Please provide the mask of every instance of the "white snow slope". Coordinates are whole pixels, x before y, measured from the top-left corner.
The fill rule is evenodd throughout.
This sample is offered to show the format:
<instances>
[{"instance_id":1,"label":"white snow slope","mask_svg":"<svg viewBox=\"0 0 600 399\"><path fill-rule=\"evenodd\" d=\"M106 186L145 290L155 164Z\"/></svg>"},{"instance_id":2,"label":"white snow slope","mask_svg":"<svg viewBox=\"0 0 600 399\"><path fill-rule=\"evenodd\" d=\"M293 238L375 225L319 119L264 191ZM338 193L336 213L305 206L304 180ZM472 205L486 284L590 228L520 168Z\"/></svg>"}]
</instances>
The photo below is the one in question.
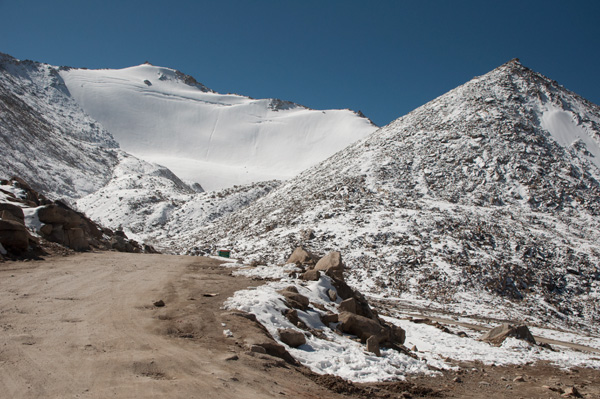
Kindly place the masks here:
<instances>
[{"instance_id":1,"label":"white snow slope","mask_svg":"<svg viewBox=\"0 0 600 399\"><path fill-rule=\"evenodd\" d=\"M367 119L349 110L312 110L290 102L272 99L255 99L233 94L221 94L213 92L190 77L172 69L143 64L138 66L117 70L61 69L60 74L72 96L86 112L98 121L112 133L122 149L144 160L165 165L183 180L198 182L208 191L240 184L276 179L288 179L359 139L373 132L377 128Z\"/></svg>"}]
</instances>

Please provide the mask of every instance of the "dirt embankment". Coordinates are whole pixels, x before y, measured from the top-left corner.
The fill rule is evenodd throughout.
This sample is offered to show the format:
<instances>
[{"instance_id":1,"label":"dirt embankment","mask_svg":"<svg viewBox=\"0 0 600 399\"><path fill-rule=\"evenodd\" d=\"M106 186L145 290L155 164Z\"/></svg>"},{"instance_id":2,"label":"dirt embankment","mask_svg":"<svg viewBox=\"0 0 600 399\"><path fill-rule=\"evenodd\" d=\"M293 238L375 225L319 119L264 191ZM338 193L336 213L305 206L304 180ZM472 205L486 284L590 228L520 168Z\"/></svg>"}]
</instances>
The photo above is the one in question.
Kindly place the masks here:
<instances>
[{"instance_id":1,"label":"dirt embankment","mask_svg":"<svg viewBox=\"0 0 600 399\"><path fill-rule=\"evenodd\" d=\"M591 369L569 374L549 367L499 368L466 365L458 372L446 373L438 378L424 377L396 383L374 384L352 384L331 376L317 376L305 369L268 355L248 351L243 339L250 334L259 334L260 330L252 321L222 310L223 301L236 291L260 283L240 277L231 277L228 269L220 266L217 260L193 257L102 252L51 258L45 261L0 263L0 391L2 397L19 398L129 398L136 397L153 398L248 398L290 397L299 398L506 397L550 397L559 393L543 387L546 383L565 387L576 384L588 395L592 386L600 386L599 373ZM525 375L526 382L513 383L511 378L518 373ZM165 307L156 307L153 302L164 300ZM228 328L234 337L226 337L222 332ZM453 381L458 375L461 382Z\"/></svg>"}]
</instances>

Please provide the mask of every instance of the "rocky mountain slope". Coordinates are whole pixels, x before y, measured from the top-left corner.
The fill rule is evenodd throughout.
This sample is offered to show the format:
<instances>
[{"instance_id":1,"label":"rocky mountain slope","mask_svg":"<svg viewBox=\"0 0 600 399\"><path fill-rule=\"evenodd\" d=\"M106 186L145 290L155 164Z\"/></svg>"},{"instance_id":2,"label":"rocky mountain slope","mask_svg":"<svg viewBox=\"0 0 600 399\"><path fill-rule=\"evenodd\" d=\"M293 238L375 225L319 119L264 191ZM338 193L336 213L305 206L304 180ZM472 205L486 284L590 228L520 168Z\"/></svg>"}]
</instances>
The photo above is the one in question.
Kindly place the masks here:
<instances>
[{"instance_id":1,"label":"rocky mountain slope","mask_svg":"<svg viewBox=\"0 0 600 399\"><path fill-rule=\"evenodd\" d=\"M0 53L0 143L0 169L4 178L18 176L30 182L33 187L52 197L77 197L91 193L103 186L110 176L110 171L118 161L114 150L119 147L112 136L98 123L83 112L70 95L56 68L45 64L17 60L5 54Z\"/></svg>"},{"instance_id":2,"label":"rocky mountain slope","mask_svg":"<svg viewBox=\"0 0 600 399\"><path fill-rule=\"evenodd\" d=\"M228 247L245 260L260 258L265 263L282 263L296 245L303 245L317 253L340 249L345 257L351 284L372 295L389 297L467 314L492 315L496 317L594 330L600 320L600 270L600 193L599 176L600 108L514 60L426 104L289 181L249 207L219 220L218 224L189 236L191 241L172 242L183 250L197 243Z\"/></svg>"}]
</instances>

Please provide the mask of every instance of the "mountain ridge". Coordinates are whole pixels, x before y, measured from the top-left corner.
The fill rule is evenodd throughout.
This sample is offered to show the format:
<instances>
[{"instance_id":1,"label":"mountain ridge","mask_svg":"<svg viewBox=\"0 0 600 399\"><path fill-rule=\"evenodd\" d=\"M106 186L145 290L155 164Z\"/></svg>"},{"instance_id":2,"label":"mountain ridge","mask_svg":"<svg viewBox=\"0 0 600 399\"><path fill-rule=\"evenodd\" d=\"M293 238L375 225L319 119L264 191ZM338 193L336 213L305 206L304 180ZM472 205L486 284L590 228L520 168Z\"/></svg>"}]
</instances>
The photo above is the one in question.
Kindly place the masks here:
<instances>
[{"instance_id":1,"label":"mountain ridge","mask_svg":"<svg viewBox=\"0 0 600 399\"><path fill-rule=\"evenodd\" d=\"M319 254L336 249L345 254L352 285L375 296L383 295L461 312L479 312L507 318L556 323L565 326L591 326L599 320L600 312L594 301L600 297L600 276L598 271L600 228L599 211L600 197L599 170L594 161L600 122L600 108L513 60L482 76L477 77L402 117L299 175L242 211L227 216L216 226L199 231L197 241L234 249L242 258L272 263L283 262L295 246L302 245ZM556 140L561 130L543 123L546 114L560 111L575 128L566 132L588 135L587 152Z\"/></svg>"}]
</instances>

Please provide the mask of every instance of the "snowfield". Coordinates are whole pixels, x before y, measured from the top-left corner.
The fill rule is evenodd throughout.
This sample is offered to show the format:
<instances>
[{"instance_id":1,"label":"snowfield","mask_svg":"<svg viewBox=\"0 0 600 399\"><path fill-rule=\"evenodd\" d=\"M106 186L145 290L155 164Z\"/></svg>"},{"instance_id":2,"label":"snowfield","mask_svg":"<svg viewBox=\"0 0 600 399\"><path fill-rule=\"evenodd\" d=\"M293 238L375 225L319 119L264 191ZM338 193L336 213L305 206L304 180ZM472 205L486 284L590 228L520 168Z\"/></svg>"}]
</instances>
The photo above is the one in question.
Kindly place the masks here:
<instances>
[{"instance_id":1,"label":"snowfield","mask_svg":"<svg viewBox=\"0 0 600 399\"><path fill-rule=\"evenodd\" d=\"M85 111L109 130L124 150L144 160L165 165L183 180L200 183L206 190L222 189L236 185L276 179L289 179L308 167L317 163L357 140L367 136L377 128L367 119L349 110L312 110L290 102L274 99L254 99L234 94L215 93L190 77L171 69L144 64L139 66L117 70L62 69L59 73L73 97Z\"/></svg>"}]
</instances>

